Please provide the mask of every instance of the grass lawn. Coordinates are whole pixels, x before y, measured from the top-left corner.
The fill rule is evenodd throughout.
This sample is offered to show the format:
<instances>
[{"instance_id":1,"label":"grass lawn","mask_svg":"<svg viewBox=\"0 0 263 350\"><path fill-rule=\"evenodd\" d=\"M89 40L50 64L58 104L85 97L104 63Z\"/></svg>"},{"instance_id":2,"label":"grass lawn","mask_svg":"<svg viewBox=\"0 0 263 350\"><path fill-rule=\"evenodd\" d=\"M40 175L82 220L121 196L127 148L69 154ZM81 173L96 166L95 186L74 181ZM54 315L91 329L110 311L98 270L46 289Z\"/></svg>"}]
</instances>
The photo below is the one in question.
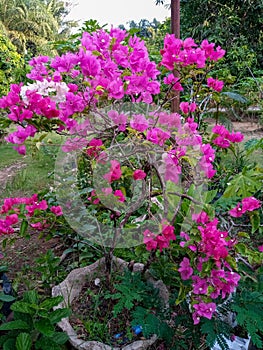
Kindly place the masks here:
<instances>
[{"instance_id":1,"label":"grass lawn","mask_svg":"<svg viewBox=\"0 0 263 350\"><path fill-rule=\"evenodd\" d=\"M18 152L14 150L12 145L4 142L0 144L0 169L1 169L12 164L17 161L21 161L23 158L22 156L18 154Z\"/></svg>"},{"instance_id":2,"label":"grass lawn","mask_svg":"<svg viewBox=\"0 0 263 350\"><path fill-rule=\"evenodd\" d=\"M0 171L6 171L8 176L10 175L8 169L11 165L18 164L17 171L15 166L11 167L14 174L7 182L5 188L1 191L0 196L1 198L8 197L31 195L46 189L53 185L53 174L58 146L62 140L55 136L51 135L51 137L47 137L55 143L45 143L45 145L41 145L38 150L34 149L33 152L28 146L28 151L26 156L22 156L15 151L10 144L0 144ZM23 167L20 167L22 163Z\"/></svg>"}]
</instances>

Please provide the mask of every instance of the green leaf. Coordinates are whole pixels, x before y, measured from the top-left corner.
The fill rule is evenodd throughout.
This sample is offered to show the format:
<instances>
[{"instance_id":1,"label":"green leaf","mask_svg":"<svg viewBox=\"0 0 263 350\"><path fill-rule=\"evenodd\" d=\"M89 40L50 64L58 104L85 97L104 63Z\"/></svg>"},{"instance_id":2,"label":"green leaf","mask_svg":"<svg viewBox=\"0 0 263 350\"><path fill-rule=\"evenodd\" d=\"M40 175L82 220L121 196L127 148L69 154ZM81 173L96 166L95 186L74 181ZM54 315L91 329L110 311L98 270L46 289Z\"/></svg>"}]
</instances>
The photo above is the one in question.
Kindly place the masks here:
<instances>
[{"instance_id":1,"label":"green leaf","mask_svg":"<svg viewBox=\"0 0 263 350\"><path fill-rule=\"evenodd\" d=\"M49 315L49 319L52 324L58 323L62 319L70 316L71 312L70 309L62 308L64 309L57 309L54 311Z\"/></svg>"},{"instance_id":2,"label":"green leaf","mask_svg":"<svg viewBox=\"0 0 263 350\"><path fill-rule=\"evenodd\" d=\"M24 301L30 304L38 304L38 294L35 290L31 290L26 292L25 293L23 297L23 301Z\"/></svg>"},{"instance_id":3,"label":"green leaf","mask_svg":"<svg viewBox=\"0 0 263 350\"><path fill-rule=\"evenodd\" d=\"M241 254L246 256L247 252L247 248L245 244L243 243L239 243L235 245L235 247L238 253L239 252Z\"/></svg>"},{"instance_id":4,"label":"green leaf","mask_svg":"<svg viewBox=\"0 0 263 350\"><path fill-rule=\"evenodd\" d=\"M1 266L0 267L0 273L7 272L8 272L8 267L3 265Z\"/></svg>"},{"instance_id":5,"label":"green leaf","mask_svg":"<svg viewBox=\"0 0 263 350\"><path fill-rule=\"evenodd\" d=\"M241 103L248 103L248 101L245 97L240 94L233 92L228 91L226 92L222 92L221 95L224 95L230 98L231 99Z\"/></svg>"},{"instance_id":6,"label":"green leaf","mask_svg":"<svg viewBox=\"0 0 263 350\"><path fill-rule=\"evenodd\" d=\"M35 327L39 332L48 337L51 337L54 333L54 328L49 319L48 319L43 318L38 321L35 322Z\"/></svg>"},{"instance_id":7,"label":"green leaf","mask_svg":"<svg viewBox=\"0 0 263 350\"><path fill-rule=\"evenodd\" d=\"M259 229L260 225L260 217L259 212L255 211L253 213L252 212L250 216L250 220L252 227L252 234L256 232Z\"/></svg>"},{"instance_id":8,"label":"green leaf","mask_svg":"<svg viewBox=\"0 0 263 350\"><path fill-rule=\"evenodd\" d=\"M3 350L14 350L15 348L15 339L8 339L8 341L7 339L3 345Z\"/></svg>"},{"instance_id":9,"label":"green leaf","mask_svg":"<svg viewBox=\"0 0 263 350\"><path fill-rule=\"evenodd\" d=\"M30 328L28 324L25 322L21 320L14 320L16 321L11 321L7 323L5 323L0 326L0 331L17 330L25 330Z\"/></svg>"},{"instance_id":10,"label":"green leaf","mask_svg":"<svg viewBox=\"0 0 263 350\"><path fill-rule=\"evenodd\" d=\"M20 233L23 237L25 234L28 226L28 222L25 220L23 220L20 227Z\"/></svg>"},{"instance_id":11,"label":"green leaf","mask_svg":"<svg viewBox=\"0 0 263 350\"><path fill-rule=\"evenodd\" d=\"M223 195L223 197L224 197L228 198L237 196L237 195L243 198L245 197L249 197L262 188L262 184L263 174L261 171L251 170L247 170L245 167L242 172L234 176Z\"/></svg>"},{"instance_id":12,"label":"green leaf","mask_svg":"<svg viewBox=\"0 0 263 350\"><path fill-rule=\"evenodd\" d=\"M181 284L180 287L179 293L177 298L176 301L176 305L178 305L183 302L186 298L186 295L187 291L185 286Z\"/></svg>"},{"instance_id":13,"label":"green leaf","mask_svg":"<svg viewBox=\"0 0 263 350\"><path fill-rule=\"evenodd\" d=\"M51 338L56 344L60 344L61 345L67 342L69 338L67 334L62 332L55 332Z\"/></svg>"},{"instance_id":14,"label":"green leaf","mask_svg":"<svg viewBox=\"0 0 263 350\"><path fill-rule=\"evenodd\" d=\"M2 291L0 294L0 300L4 302L11 302L15 300L16 300L16 298L10 295L4 294Z\"/></svg>"},{"instance_id":15,"label":"green leaf","mask_svg":"<svg viewBox=\"0 0 263 350\"><path fill-rule=\"evenodd\" d=\"M211 191L206 191L204 194L204 196L206 203L210 203L215 197L217 194L218 190L209 190Z\"/></svg>"},{"instance_id":16,"label":"green leaf","mask_svg":"<svg viewBox=\"0 0 263 350\"><path fill-rule=\"evenodd\" d=\"M61 350L61 345L56 344L50 337L41 336L36 342L35 345L35 349L40 350Z\"/></svg>"},{"instance_id":17,"label":"green leaf","mask_svg":"<svg viewBox=\"0 0 263 350\"><path fill-rule=\"evenodd\" d=\"M30 335L27 333L20 333L17 338L16 341L16 349L19 350L29 350L31 349L32 343Z\"/></svg>"},{"instance_id":18,"label":"green leaf","mask_svg":"<svg viewBox=\"0 0 263 350\"><path fill-rule=\"evenodd\" d=\"M39 308L49 310L55 306L56 306L64 300L62 296L57 296L53 298L49 298L43 301L39 306Z\"/></svg>"},{"instance_id":19,"label":"green leaf","mask_svg":"<svg viewBox=\"0 0 263 350\"><path fill-rule=\"evenodd\" d=\"M26 302L20 301L18 301L11 305L11 309L14 311L15 311L32 315L35 313L35 310L32 309L31 305L30 305Z\"/></svg>"}]
</instances>

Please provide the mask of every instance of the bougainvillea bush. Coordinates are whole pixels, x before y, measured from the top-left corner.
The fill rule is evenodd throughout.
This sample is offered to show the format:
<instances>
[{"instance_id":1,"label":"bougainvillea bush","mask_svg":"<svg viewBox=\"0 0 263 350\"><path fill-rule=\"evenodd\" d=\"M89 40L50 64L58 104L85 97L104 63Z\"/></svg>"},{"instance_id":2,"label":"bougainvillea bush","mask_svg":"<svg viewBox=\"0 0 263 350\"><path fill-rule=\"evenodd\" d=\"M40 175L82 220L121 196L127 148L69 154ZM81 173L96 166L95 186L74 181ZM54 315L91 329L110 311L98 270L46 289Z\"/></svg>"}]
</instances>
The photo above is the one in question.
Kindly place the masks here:
<instances>
[{"instance_id":1,"label":"bougainvillea bush","mask_svg":"<svg viewBox=\"0 0 263 350\"><path fill-rule=\"evenodd\" d=\"M119 29L111 29L110 33L102 30L92 33L83 33L79 50L54 57L40 56L29 61L32 68L27 77L33 80L31 84L11 85L9 94L0 99L0 108L6 111L9 119L16 128L6 138L20 154L25 154L30 140L42 140L44 133L53 131L66 136L57 161L57 193L59 205L49 208L54 215L63 215L73 228L89 240L109 247L111 254L116 247L132 247L144 244L153 261L167 251L180 293L177 304L187 299L195 326L204 318L211 319L217 312L217 306L236 290L240 277L238 269L238 257L241 253L239 237L236 230L225 230L221 223L221 216L217 217L213 203L217 195L214 184L217 170L216 155L235 151L243 140L242 133L227 130L223 125L215 125L210 132L201 132L199 123L203 108L218 97L225 83L212 76L213 67L225 54L224 50L205 40L198 46L191 37L182 41L167 33L164 41L164 46L161 51L162 59L159 65L150 61L146 46L142 40ZM0 232L4 234L12 233L12 227L17 222L22 209L24 222L38 211L48 210L47 204L34 197L26 199L6 199L1 211ZM252 219L261 208L260 200L251 195L245 197L237 196L224 211L224 220ZM175 91L190 91L188 101L181 102L179 111L172 113L163 108L176 96ZM262 246L258 246L250 255L259 262L262 258ZM47 223L33 219L32 227L40 229ZM261 229L259 224L254 231Z\"/></svg>"}]
</instances>

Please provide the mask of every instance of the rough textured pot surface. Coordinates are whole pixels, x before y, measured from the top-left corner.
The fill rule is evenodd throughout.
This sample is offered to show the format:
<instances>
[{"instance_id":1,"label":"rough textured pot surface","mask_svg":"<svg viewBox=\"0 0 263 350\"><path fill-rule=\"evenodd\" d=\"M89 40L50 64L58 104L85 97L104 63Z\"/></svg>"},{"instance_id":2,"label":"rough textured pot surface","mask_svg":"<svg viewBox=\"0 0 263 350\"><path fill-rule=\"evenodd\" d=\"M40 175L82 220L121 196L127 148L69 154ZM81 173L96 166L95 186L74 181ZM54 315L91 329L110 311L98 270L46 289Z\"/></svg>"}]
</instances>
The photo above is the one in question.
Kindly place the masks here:
<instances>
[{"instance_id":1,"label":"rough textured pot surface","mask_svg":"<svg viewBox=\"0 0 263 350\"><path fill-rule=\"evenodd\" d=\"M64 300L56 308L70 307L73 299L78 297L82 288L85 284L88 276L91 276L100 269L105 269L105 258L102 258L93 264L86 267L76 269L70 272L66 279L58 285L52 288L52 296L63 296ZM97 341L84 341L79 338L69 322L69 318L63 318L58 324L61 329L68 334L70 343L78 350L137 350L149 348L157 340L157 336L153 335L150 339L137 341L122 347L113 347ZM169 297L168 291L162 281L152 281L155 287L159 289L161 298L163 299L165 305L168 305ZM113 257L112 262L112 266L113 270L124 270L124 268L128 266L128 263L119 258ZM136 262L133 267L134 272L143 270L144 265Z\"/></svg>"}]
</instances>

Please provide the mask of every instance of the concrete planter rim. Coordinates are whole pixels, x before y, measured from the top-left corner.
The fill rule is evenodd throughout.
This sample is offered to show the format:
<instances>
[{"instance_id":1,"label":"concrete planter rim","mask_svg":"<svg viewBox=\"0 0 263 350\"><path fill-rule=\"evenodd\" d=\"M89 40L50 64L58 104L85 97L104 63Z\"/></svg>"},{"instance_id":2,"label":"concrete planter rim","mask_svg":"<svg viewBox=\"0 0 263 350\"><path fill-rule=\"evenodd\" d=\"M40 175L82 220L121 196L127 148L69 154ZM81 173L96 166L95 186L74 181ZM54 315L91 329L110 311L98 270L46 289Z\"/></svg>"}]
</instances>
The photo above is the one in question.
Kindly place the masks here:
<instances>
[{"instance_id":1,"label":"concrete planter rim","mask_svg":"<svg viewBox=\"0 0 263 350\"><path fill-rule=\"evenodd\" d=\"M64 300L54 309L62 308L70 306L72 300L78 296L82 288L86 282L86 276L94 274L99 268L105 267L105 258L101 258L94 263L85 267L74 269L68 275L60 284L52 288L52 296L63 296ZM68 334L71 345L78 350L134 350L147 349L156 342L158 336L154 335L150 339L135 341L125 346L117 347L113 347L98 341L86 341L79 339L76 333L70 323L68 318L64 318L57 324L64 332ZM160 292L160 297L164 300L164 304L168 306L169 294L167 289L162 281L155 281L149 277L151 281ZM124 270L124 268L128 266L129 263L119 258L113 257L112 260L112 265L113 269L119 269ZM134 272L143 270L144 265L140 263L136 263L132 266Z\"/></svg>"}]
</instances>

